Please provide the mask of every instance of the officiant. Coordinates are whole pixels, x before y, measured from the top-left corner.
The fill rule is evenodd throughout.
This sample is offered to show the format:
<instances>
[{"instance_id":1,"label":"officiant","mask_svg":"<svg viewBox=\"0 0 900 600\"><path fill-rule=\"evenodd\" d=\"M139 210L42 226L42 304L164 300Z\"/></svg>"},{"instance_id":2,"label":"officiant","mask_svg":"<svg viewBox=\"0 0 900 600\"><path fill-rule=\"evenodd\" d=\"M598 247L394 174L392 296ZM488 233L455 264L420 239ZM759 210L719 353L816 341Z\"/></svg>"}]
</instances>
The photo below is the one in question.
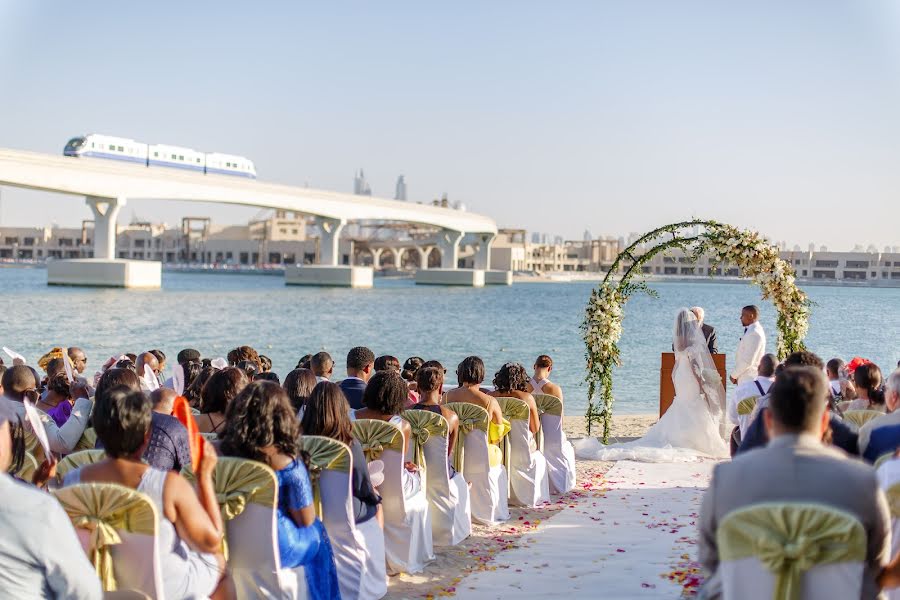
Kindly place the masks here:
<instances>
[{"instance_id":1,"label":"officiant","mask_svg":"<svg viewBox=\"0 0 900 600\"><path fill-rule=\"evenodd\" d=\"M704 322L705 312L703 308L699 306L690 307L690 311L696 316L697 320L701 327L702 333L707 344L710 354L718 354L717 343L717 333L714 327Z\"/></svg>"}]
</instances>

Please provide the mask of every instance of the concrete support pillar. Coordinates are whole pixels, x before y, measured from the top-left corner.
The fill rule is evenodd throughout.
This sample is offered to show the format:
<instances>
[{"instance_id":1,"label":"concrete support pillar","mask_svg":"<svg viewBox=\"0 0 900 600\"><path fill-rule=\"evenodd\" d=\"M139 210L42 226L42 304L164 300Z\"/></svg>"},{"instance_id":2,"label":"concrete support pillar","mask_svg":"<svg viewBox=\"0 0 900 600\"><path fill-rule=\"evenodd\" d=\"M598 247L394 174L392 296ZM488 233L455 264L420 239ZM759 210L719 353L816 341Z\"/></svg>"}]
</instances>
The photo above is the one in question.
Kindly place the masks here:
<instances>
[{"instance_id":1,"label":"concrete support pillar","mask_svg":"<svg viewBox=\"0 0 900 600\"><path fill-rule=\"evenodd\" d=\"M372 248L370 249L373 259L373 268L378 269L380 268L380 258L383 252L383 248Z\"/></svg>"},{"instance_id":2,"label":"concrete support pillar","mask_svg":"<svg viewBox=\"0 0 900 600\"><path fill-rule=\"evenodd\" d=\"M86 197L86 203L92 210L94 217L94 259L115 259L116 229L116 221L119 210L126 204L126 198L108 198Z\"/></svg>"},{"instance_id":3,"label":"concrete support pillar","mask_svg":"<svg viewBox=\"0 0 900 600\"><path fill-rule=\"evenodd\" d=\"M392 265L394 270L400 270L400 250L396 248L389 248L392 259Z\"/></svg>"},{"instance_id":4,"label":"concrete support pillar","mask_svg":"<svg viewBox=\"0 0 900 600\"><path fill-rule=\"evenodd\" d=\"M446 269L458 269L459 244L464 232L444 229L438 235L437 242L442 254L441 263L441 268Z\"/></svg>"},{"instance_id":5,"label":"concrete support pillar","mask_svg":"<svg viewBox=\"0 0 900 600\"><path fill-rule=\"evenodd\" d=\"M340 261L339 242L340 234L347 222L342 219L332 219L324 217L316 217L315 221L320 230L319 264L329 266L338 266Z\"/></svg>"},{"instance_id":6,"label":"concrete support pillar","mask_svg":"<svg viewBox=\"0 0 900 600\"><path fill-rule=\"evenodd\" d=\"M483 234L479 236L479 247L474 257L474 269L490 270L490 259L491 247L496 236L493 234Z\"/></svg>"},{"instance_id":7,"label":"concrete support pillar","mask_svg":"<svg viewBox=\"0 0 900 600\"><path fill-rule=\"evenodd\" d=\"M418 253L419 257L419 269L424 270L428 268L428 260L432 247L427 247L425 248L417 246L415 249Z\"/></svg>"}]
</instances>

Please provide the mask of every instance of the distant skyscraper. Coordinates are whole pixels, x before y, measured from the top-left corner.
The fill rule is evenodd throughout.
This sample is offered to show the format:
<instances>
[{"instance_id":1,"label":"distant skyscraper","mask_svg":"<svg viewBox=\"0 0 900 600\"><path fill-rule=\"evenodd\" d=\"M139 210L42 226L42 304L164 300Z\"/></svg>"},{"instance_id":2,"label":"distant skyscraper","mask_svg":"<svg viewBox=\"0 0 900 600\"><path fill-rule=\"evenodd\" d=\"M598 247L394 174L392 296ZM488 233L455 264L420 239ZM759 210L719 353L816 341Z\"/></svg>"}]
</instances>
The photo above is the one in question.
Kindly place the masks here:
<instances>
[{"instance_id":1,"label":"distant skyscraper","mask_svg":"<svg viewBox=\"0 0 900 600\"><path fill-rule=\"evenodd\" d=\"M541 233L539 232L533 232L531 238L531 242L535 244L536 244L540 243L541 239Z\"/></svg>"},{"instance_id":2,"label":"distant skyscraper","mask_svg":"<svg viewBox=\"0 0 900 600\"><path fill-rule=\"evenodd\" d=\"M397 179L395 191L395 200L407 201L407 186L404 175L399 175Z\"/></svg>"},{"instance_id":3,"label":"distant skyscraper","mask_svg":"<svg viewBox=\"0 0 900 600\"><path fill-rule=\"evenodd\" d=\"M583 237L583 241L592 241L593 237L590 231L586 229L584 232Z\"/></svg>"},{"instance_id":4,"label":"distant skyscraper","mask_svg":"<svg viewBox=\"0 0 900 600\"><path fill-rule=\"evenodd\" d=\"M365 177L363 170L360 167L354 178L354 194L361 195L372 196L372 191Z\"/></svg>"}]
</instances>

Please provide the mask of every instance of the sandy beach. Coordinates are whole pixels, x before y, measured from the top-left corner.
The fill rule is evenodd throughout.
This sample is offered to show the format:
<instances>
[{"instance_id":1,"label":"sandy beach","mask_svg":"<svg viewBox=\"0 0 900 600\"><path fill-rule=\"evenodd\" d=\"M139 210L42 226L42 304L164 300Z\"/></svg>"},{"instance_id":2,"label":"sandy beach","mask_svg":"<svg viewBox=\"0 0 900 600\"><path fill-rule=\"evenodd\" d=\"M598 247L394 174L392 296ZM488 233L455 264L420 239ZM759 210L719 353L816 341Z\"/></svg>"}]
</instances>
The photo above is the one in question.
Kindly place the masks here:
<instances>
[{"instance_id":1,"label":"sandy beach","mask_svg":"<svg viewBox=\"0 0 900 600\"><path fill-rule=\"evenodd\" d=\"M510 520L504 524L491 528L473 524L472 535L458 546L435 548L436 560L430 563L423 572L415 575L402 574L389 578L388 599L453 597L457 595L457 585L466 575L482 571L491 571L497 568L493 563L500 553L528 545L522 538L532 532L542 523L580 499L597 495L604 484L604 476L614 463L609 462L577 460L577 489L563 496L554 496L549 504L538 508L525 508L510 507ZM614 416L612 434L616 441L625 441L639 437L658 417L654 414ZM564 421L564 429L570 439L583 437L586 433L584 417L566 417Z\"/></svg>"}]
</instances>

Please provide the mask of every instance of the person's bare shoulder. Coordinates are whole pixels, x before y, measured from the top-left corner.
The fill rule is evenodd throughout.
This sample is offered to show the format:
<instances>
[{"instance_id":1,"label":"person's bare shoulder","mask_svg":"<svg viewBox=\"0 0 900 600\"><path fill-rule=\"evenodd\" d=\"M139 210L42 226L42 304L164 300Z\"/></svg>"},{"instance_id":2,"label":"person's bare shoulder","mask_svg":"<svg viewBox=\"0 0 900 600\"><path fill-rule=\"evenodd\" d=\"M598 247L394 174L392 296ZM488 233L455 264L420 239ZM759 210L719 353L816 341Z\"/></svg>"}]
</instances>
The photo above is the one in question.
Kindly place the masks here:
<instances>
[{"instance_id":1,"label":"person's bare shoulder","mask_svg":"<svg viewBox=\"0 0 900 600\"><path fill-rule=\"evenodd\" d=\"M562 400L563 394L560 386L556 384L551 382L552 383L545 384L543 389L546 394L554 396Z\"/></svg>"}]
</instances>

